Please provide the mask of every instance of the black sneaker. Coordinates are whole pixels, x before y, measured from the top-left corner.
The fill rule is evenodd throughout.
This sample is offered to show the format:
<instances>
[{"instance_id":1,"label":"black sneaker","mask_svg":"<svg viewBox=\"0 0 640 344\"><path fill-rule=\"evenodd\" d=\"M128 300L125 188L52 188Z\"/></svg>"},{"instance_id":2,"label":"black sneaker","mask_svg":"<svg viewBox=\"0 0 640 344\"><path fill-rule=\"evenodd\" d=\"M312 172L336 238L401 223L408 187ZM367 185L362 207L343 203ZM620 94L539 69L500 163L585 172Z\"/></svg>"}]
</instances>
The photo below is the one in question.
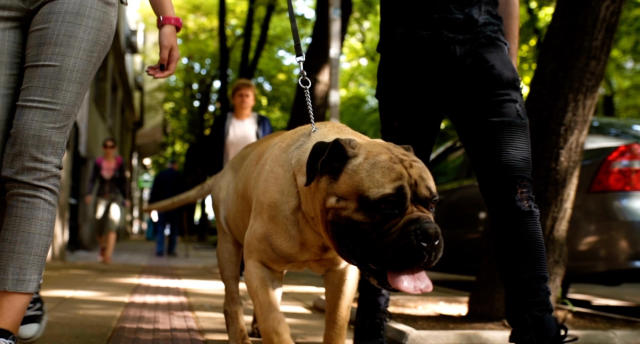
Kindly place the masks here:
<instances>
[{"instance_id":1,"label":"black sneaker","mask_svg":"<svg viewBox=\"0 0 640 344\"><path fill-rule=\"evenodd\" d=\"M16 338L10 331L3 329L0 328L0 344L16 344L17 340Z\"/></svg>"},{"instance_id":2,"label":"black sneaker","mask_svg":"<svg viewBox=\"0 0 640 344\"><path fill-rule=\"evenodd\" d=\"M539 328L537 332L527 331L512 330L509 340L510 343L523 344L559 344L572 343L578 341L578 337L574 335L569 335L567 327L561 323L556 323L555 332L550 336L545 336Z\"/></svg>"},{"instance_id":3,"label":"black sneaker","mask_svg":"<svg viewBox=\"0 0 640 344\"><path fill-rule=\"evenodd\" d=\"M43 301L38 292L34 293L34 294L21 323L17 337L21 342L30 343L38 339L43 333L46 327L47 318ZM4 344L1 341L0 344Z\"/></svg>"},{"instance_id":4,"label":"black sneaker","mask_svg":"<svg viewBox=\"0 0 640 344\"><path fill-rule=\"evenodd\" d=\"M558 335L555 339L560 343L570 343L579 341L577 336L568 334L568 328L563 324L559 324L559 331Z\"/></svg>"},{"instance_id":5,"label":"black sneaker","mask_svg":"<svg viewBox=\"0 0 640 344\"><path fill-rule=\"evenodd\" d=\"M0 344L16 344L16 340L14 336L11 337L13 338L4 339L6 338L0 338Z\"/></svg>"}]
</instances>

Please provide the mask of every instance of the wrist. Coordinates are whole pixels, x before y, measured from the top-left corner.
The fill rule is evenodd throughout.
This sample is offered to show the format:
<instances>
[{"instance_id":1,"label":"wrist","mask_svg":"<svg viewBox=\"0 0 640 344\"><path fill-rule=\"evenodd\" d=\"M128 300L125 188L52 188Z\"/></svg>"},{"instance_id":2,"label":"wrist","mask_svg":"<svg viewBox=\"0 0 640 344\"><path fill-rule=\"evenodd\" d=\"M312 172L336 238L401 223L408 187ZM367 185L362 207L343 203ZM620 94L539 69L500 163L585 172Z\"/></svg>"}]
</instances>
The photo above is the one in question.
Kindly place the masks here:
<instances>
[{"instance_id":1,"label":"wrist","mask_svg":"<svg viewBox=\"0 0 640 344\"><path fill-rule=\"evenodd\" d=\"M182 21L180 17L174 16L159 16L157 19L157 25L158 29L165 25L171 25L175 27L177 33L181 30L182 26Z\"/></svg>"}]
</instances>

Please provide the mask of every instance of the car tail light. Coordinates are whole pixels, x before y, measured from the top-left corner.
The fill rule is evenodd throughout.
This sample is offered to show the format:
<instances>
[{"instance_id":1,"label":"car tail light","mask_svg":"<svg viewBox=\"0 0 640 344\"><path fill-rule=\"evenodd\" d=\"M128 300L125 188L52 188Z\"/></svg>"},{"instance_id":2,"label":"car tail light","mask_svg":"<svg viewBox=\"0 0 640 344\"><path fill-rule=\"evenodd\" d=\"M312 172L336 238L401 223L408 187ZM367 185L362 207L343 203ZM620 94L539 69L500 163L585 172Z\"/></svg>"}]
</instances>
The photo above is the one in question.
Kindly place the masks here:
<instances>
[{"instance_id":1,"label":"car tail light","mask_svg":"<svg viewBox=\"0 0 640 344\"><path fill-rule=\"evenodd\" d=\"M605 160L598 171L597 175L591 186L591 191L595 192L602 191L640 191L640 143L630 143L632 144L623 145L614 150Z\"/></svg>"}]
</instances>

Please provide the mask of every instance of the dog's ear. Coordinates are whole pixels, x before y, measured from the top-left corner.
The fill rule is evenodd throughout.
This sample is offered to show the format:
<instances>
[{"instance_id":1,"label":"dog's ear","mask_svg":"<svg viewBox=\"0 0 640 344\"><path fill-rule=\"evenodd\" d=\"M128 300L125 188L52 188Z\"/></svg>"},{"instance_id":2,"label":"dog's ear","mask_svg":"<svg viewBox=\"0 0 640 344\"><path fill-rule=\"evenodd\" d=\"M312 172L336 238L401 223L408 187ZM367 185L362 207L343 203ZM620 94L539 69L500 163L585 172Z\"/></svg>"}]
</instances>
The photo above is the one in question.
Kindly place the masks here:
<instances>
[{"instance_id":1,"label":"dog's ear","mask_svg":"<svg viewBox=\"0 0 640 344\"><path fill-rule=\"evenodd\" d=\"M305 186L309 186L316 178L325 175L335 179L339 177L348 161L353 154L353 150L356 148L357 144L354 139L342 139L338 138L330 142L322 141L317 142L312 148L307 160L306 169L306 173L307 177Z\"/></svg>"},{"instance_id":2,"label":"dog's ear","mask_svg":"<svg viewBox=\"0 0 640 344\"><path fill-rule=\"evenodd\" d=\"M415 154L413 149L412 146L408 145L399 145L400 147L401 148L407 152L413 154Z\"/></svg>"}]
</instances>

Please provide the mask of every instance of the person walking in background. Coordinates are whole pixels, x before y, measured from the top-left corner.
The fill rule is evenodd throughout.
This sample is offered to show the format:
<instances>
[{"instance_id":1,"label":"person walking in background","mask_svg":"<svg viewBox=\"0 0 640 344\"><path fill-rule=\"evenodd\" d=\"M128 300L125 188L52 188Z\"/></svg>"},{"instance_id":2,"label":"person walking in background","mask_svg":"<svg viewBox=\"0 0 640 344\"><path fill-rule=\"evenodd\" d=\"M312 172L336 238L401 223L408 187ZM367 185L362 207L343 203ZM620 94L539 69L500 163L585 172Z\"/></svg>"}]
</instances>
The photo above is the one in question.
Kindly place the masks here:
<instances>
[{"instance_id":1,"label":"person walking in background","mask_svg":"<svg viewBox=\"0 0 640 344\"><path fill-rule=\"evenodd\" d=\"M232 85L231 98L233 111L218 117L214 122L211 135L214 141L213 146L213 155L212 160L213 170L208 173L212 175L220 171L226 163L230 160L246 145L256 141L269 134L273 131L270 120L267 117L252 111L256 101L256 87L249 79L239 79Z\"/></svg>"},{"instance_id":2,"label":"person walking in background","mask_svg":"<svg viewBox=\"0 0 640 344\"><path fill-rule=\"evenodd\" d=\"M395 143L412 146L417 156L427 165L444 116L450 118L472 162L491 220L491 237L505 290L506 318L512 329L509 341L518 344L551 344L573 341L567 334L567 329L554 318L550 295L545 250L538 209L533 196L529 128L520 88L521 83L516 69L518 48L519 0L444 0L409 2L380 0L380 30L377 96L379 103L382 139ZM389 294L362 279L359 286L359 296L353 343L384 343L384 327ZM408 70L407 62L416 62Z\"/></svg>"},{"instance_id":3,"label":"person walking in background","mask_svg":"<svg viewBox=\"0 0 640 344\"><path fill-rule=\"evenodd\" d=\"M110 263L117 238L117 234L124 224L125 209L128 205L129 188L126 177L123 158L116 153L116 141L112 138L107 138L102 143L103 155L95 159L91 176L89 180L88 193L85 198L86 204L91 205L95 193L94 212L94 229L98 237L100 261L106 264Z\"/></svg>"},{"instance_id":4,"label":"person walking in background","mask_svg":"<svg viewBox=\"0 0 640 344\"><path fill-rule=\"evenodd\" d=\"M176 209L164 212L158 212L157 216L157 220L154 225L156 240L156 256L163 256L165 253L165 237L168 237L168 243L166 251L169 256L176 256L177 237L183 224L183 212L182 208ZM178 170L177 162L173 159L169 161L167 168L161 171L155 176L150 194L149 203L160 201L176 195L184 191L181 174Z\"/></svg>"},{"instance_id":5,"label":"person walking in background","mask_svg":"<svg viewBox=\"0 0 640 344\"><path fill-rule=\"evenodd\" d=\"M113 42L118 10L117 0L2 0L0 6L0 244L0 344L14 344L20 325L37 318L24 316L27 307L44 310L41 299L33 294L39 289L48 251L52 240L60 181L61 163L69 133L84 96L89 88L91 81ZM171 0L150 0L155 13L163 18L160 22L160 58L157 64L149 67L147 73L155 78L168 77L175 70L179 56L175 25L165 25L176 20ZM43 324L38 331L29 333L34 336L21 340L32 341L42 332Z\"/></svg>"}]
</instances>

